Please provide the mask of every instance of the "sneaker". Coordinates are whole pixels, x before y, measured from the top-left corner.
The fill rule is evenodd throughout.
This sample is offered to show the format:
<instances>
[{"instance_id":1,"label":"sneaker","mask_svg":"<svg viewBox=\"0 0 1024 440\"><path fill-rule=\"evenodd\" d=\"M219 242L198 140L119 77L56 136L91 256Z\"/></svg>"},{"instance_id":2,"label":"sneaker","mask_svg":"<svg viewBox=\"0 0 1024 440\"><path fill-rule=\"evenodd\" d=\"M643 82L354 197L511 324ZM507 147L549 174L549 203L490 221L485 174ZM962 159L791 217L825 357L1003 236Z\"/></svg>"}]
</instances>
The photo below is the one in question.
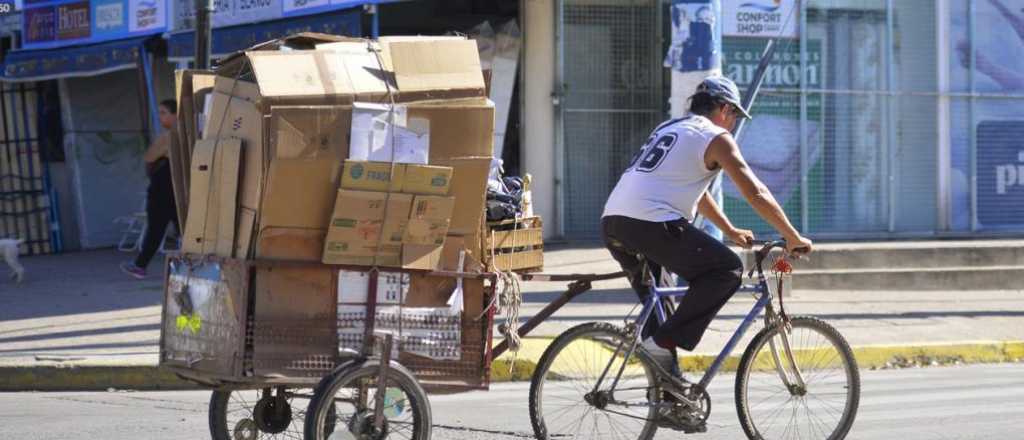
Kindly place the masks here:
<instances>
[{"instance_id":1,"label":"sneaker","mask_svg":"<svg viewBox=\"0 0 1024 440\"><path fill-rule=\"evenodd\" d=\"M641 347L646 350L652 359L667 372L677 375L679 374L678 362L675 350L668 350L656 344L653 338L647 338L642 342Z\"/></svg>"},{"instance_id":2,"label":"sneaker","mask_svg":"<svg viewBox=\"0 0 1024 440\"><path fill-rule=\"evenodd\" d=\"M123 262L120 266L121 270L127 274L137 279L142 279L146 278L146 270L137 266L132 262Z\"/></svg>"}]
</instances>

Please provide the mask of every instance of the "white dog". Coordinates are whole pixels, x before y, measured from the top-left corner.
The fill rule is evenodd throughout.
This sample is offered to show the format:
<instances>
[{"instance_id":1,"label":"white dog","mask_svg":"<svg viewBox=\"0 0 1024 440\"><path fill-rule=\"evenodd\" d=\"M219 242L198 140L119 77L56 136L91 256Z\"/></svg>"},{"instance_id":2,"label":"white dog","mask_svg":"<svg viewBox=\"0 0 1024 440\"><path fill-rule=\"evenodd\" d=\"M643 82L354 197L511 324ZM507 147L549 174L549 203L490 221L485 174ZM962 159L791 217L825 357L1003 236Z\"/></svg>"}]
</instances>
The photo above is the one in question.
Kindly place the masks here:
<instances>
[{"instance_id":1,"label":"white dog","mask_svg":"<svg viewBox=\"0 0 1024 440\"><path fill-rule=\"evenodd\" d=\"M23 266L19 263L20 245L25 241L20 239L0 239L0 254L2 254L5 261L12 271L11 278L20 284L23 279L25 270Z\"/></svg>"}]
</instances>

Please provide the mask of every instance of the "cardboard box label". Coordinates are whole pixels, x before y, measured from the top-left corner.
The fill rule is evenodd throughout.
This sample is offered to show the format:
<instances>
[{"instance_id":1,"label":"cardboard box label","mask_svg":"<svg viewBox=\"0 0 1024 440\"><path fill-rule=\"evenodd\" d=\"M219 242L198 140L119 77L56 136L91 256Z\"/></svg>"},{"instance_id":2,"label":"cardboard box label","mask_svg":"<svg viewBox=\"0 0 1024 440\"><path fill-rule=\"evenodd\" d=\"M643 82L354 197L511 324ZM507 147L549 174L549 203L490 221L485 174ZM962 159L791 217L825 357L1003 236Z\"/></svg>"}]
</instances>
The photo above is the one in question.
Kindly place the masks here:
<instances>
[{"instance_id":1,"label":"cardboard box label","mask_svg":"<svg viewBox=\"0 0 1024 440\"><path fill-rule=\"evenodd\" d=\"M346 161L344 166L341 185L343 189L348 189L364 191L399 192L404 178L405 168L402 164L395 164L388 162L368 162Z\"/></svg>"},{"instance_id":2,"label":"cardboard box label","mask_svg":"<svg viewBox=\"0 0 1024 440\"><path fill-rule=\"evenodd\" d=\"M340 186L344 189L412 194L439 195L447 195L450 187L453 171L452 167L393 163L389 162L367 162L350 160L345 162Z\"/></svg>"},{"instance_id":3,"label":"cardboard box label","mask_svg":"<svg viewBox=\"0 0 1024 440\"><path fill-rule=\"evenodd\" d=\"M449 190L453 171L452 167L439 166L417 165L407 165L402 183L401 192L411 194L447 195Z\"/></svg>"}]
</instances>

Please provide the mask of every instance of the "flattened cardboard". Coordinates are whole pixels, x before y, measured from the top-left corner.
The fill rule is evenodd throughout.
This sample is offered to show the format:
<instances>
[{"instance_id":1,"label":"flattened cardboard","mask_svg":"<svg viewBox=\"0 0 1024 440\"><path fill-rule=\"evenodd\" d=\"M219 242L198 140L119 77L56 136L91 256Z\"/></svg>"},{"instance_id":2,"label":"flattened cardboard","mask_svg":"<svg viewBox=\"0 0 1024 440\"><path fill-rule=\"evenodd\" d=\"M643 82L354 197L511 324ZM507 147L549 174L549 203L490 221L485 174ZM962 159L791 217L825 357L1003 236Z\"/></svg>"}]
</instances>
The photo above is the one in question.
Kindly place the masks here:
<instances>
[{"instance_id":1,"label":"flattened cardboard","mask_svg":"<svg viewBox=\"0 0 1024 440\"><path fill-rule=\"evenodd\" d=\"M458 263L460 251L467 251L463 271L474 273L478 273L483 270L483 266L479 260L467 249L467 241L466 237L448 235L445 239L438 270L451 271L459 271Z\"/></svg>"},{"instance_id":2,"label":"flattened cardboard","mask_svg":"<svg viewBox=\"0 0 1024 440\"><path fill-rule=\"evenodd\" d=\"M279 159L319 159L329 157L335 158L339 163L349 156L349 136L352 113L351 106L275 106L270 109L269 157Z\"/></svg>"},{"instance_id":3,"label":"flattened cardboard","mask_svg":"<svg viewBox=\"0 0 1024 440\"><path fill-rule=\"evenodd\" d=\"M182 225L187 221L188 189L185 185L187 184L185 177L189 173L188 168L184 166L185 160L183 158L185 147L181 141L180 132L176 127L169 130L170 141L168 153L168 159L171 173L172 189L174 196L175 206L177 217Z\"/></svg>"},{"instance_id":4,"label":"flattened cardboard","mask_svg":"<svg viewBox=\"0 0 1024 440\"><path fill-rule=\"evenodd\" d=\"M217 203L210 203L211 180L214 173L214 158L217 140L204 140L196 143L192 159L190 198L189 204L192 208L193 215L188 216L181 250L186 253L197 254L203 254L206 223L211 205L215 208Z\"/></svg>"},{"instance_id":5,"label":"flattened cardboard","mask_svg":"<svg viewBox=\"0 0 1024 440\"><path fill-rule=\"evenodd\" d=\"M237 142L221 142L217 147L215 165L217 169L214 176L217 180L217 186L216 190L218 207L217 212L216 240L213 253L218 256L229 257L234 257L238 189L241 155L241 144Z\"/></svg>"},{"instance_id":6,"label":"flattened cardboard","mask_svg":"<svg viewBox=\"0 0 1024 440\"><path fill-rule=\"evenodd\" d=\"M385 54L390 61L400 93L416 93L444 91L456 91L482 94L485 87L481 70L477 45L473 40L451 39L416 39L412 40L392 39L382 41L382 46Z\"/></svg>"},{"instance_id":7,"label":"flattened cardboard","mask_svg":"<svg viewBox=\"0 0 1024 440\"><path fill-rule=\"evenodd\" d=\"M245 53L245 59L255 76L263 103L311 102L346 104L355 101L382 101L390 91L397 102L418 99L447 99L459 97L484 97L484 85L475 43L463 38L417 38L411 37L380 44L366 40L317 45L318 50L264 51L249 51ZM244 64L241 60L218 70L225 75L235 73Z\"/></svg>"},{"instance_id":8,"label":"flattened cardboard","mask_svg":"<svg viewBox=\"0 0 1024 440\"><path fill-rule=\"evenodd\" d=\"M238 207L238 222L236 232L235 255L239 258L248 258L253 256L252 247L254 241L255 235L257 211L243 207Z\"/></svg>"},{"instance_id":9,"label":"flattened cardboard","mask_svg":"<svg viewBox=\"0 0 1024 440\"><path fill-rule=\"evenodd\" d=\"M324 243L327 233L326 229L312 229L269 227L263 229L260 233L259 240L256 251L256 257L262 259L296 261L321 261L324 248Z\"/></svg>"},{"instance_id":10,"label":"flattened cardboard","mask_svg":"<svg viewBox=\"0 0 1024 440\"><path fill-rule=\"evenodd\" d=\"M337 352L337 317L336 270L323 266L307 267L279 267L257 268L255 278L253 320L253 366L255 375L283 375L294 377L309 373L308 365L323 364L323 359L333 359Z\"/></svg>"},{"instance_id":11,"label":"flattened cardboard","mask_svg":"<svg viewBox=\"0 0 1024 440\"><path fill-rule=\"evenodd\" d=\"M271 161L260 213L260 229L274 227L316 229L326 229L334 206L338 184L340 163L332 156L325 159L312 160L290 159L279 159Z\"/></svg>"},{"instance_id":12,"label":"flattened cardboard","mask_svg":"<svg viewBox=\"0 0 1024 440\"><path fill-rule=\"evenodd\" d=\"M453 170L450 195L455 198L454 212L459 214L453 216L449 231L449 235L467 235L478 233L483 226L485 217L486 189L491 159L490 157L466 157L435 161L436 165L451 166Z\"/></svg>"},{"instance_id":13,"label":"flattened cardboard","mask_svg":"<svg viewBox=\"0 0 1024 440\"><path fill-rule=\"evenodd\" d=\"M263 115L255 104L240 98L214 92L210 127L205 131L203 139L211 139L219 137L237 137L243 141L243 168L239 202L242 207L258 211L261 199L264 170Z\"/></svg>"},{"instance_id":14,"label":"flattened cardboard","mask_svg":"<svg viewBox=\"0 0 1024 440\"><path fill-rule=\"evenodd\" d=\"M402 244L401 267L409 269L435 270L440 262L442 247L434 245L426 245Z\"/></svg>"},{"instance_id":15,"label":"flattened cardboard","mask_svg":"<svg viewBox=\"0 0 1024 440\"><path fill-rule=\"evenodd\" d=\"M410 288L404 306L409 307L436 307L445 306L455 287L456 279L452 277L413 273L410 277ZM484 307L484 281L480 279L468 279L463 279L464 315L474 318L480 314Z\"/></svg>"},{"instance_id":16,"label":"flattened cardboard","mask_svg":"<svg viewBox=\"0 0 1024 440\"><path fill-rule=\"evenodd\" d=\"M493 157L493 151L495 110L493 102L484 99L449 101L442 104L410 104L408 118L413 119L427 119L430 130L429 164L436 164L440 161L460 157Z\"/></svg>"},{"instance_id":17,"label":"flattened cardboard","mask_svg":"<svg viewBox=\"0 0 1024 440\"><path fill-rule=\"evenodd\" d=\"M258 86L256 83L234 78L222 76L217 76L214 81L214 92L220 93L238 98L257 104L259 103L261 97Z\"/></svg>"},{"instance_id":18,"label":"flattened cardboard","mask_svg":"<svg viewBox=\"0 0 1024 440\"><path fill-rule=\"evenodd\" d=\"M346 55L342 56L332 51L322 50L302 50L279 52L267 51L246 53L256 78L262 97L278 102L284 102L301 98L315 98L340 104L351 103L356 97L364 97L370 99L375 96L384 96L389 89L384 82L385 75L380 69L380 64L372 52L367 51L364 56Z\"/></svg>"}]
</instances>

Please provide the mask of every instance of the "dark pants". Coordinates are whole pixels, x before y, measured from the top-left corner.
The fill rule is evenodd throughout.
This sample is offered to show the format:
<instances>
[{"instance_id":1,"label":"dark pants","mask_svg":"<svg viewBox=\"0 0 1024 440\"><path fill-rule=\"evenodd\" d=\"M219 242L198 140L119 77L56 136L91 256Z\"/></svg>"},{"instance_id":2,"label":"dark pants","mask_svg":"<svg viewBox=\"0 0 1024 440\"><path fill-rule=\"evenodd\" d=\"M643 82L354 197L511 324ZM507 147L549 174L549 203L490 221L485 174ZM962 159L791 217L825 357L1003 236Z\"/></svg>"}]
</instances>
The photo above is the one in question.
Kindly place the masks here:
<instances>
[{"instance_id":1,"label":"dark pants","mask_svg":"<svg viewBox=\"0 0 1024 440\"><path fill-rule=\"evenodd\" d=\"M739 257L725 245L693 226L684 219L661 223L644 221L622 216L609 216L602 219L603 239L611 254L628 274L631 284L642 300L650 293L643 277L643 265L638 255L655 264L661 266L685 279L689 285L689 291L679 302L675 312L659 329L655 315L649 320L643 336L653 335L657 342L670 340L685 350L693 350L720 309L736 291L741 283L742 263Z\"/></svg>"},{"instance_id":2,"label":"dark pants","mask_svg":"<svg viewBox=\"0 0 1024 440\"><path fill-rule=\"evenodd\" d=\"M156 166L150 178L150 184L147 191L147 226L141 251L135 261L137 267L146 268L164 240L165 232L169 223L174 223L176 230L181 231L177 216L176 207L171 180L170 167L166 160L162 160Z\"/></svg>"}]
</instances>

